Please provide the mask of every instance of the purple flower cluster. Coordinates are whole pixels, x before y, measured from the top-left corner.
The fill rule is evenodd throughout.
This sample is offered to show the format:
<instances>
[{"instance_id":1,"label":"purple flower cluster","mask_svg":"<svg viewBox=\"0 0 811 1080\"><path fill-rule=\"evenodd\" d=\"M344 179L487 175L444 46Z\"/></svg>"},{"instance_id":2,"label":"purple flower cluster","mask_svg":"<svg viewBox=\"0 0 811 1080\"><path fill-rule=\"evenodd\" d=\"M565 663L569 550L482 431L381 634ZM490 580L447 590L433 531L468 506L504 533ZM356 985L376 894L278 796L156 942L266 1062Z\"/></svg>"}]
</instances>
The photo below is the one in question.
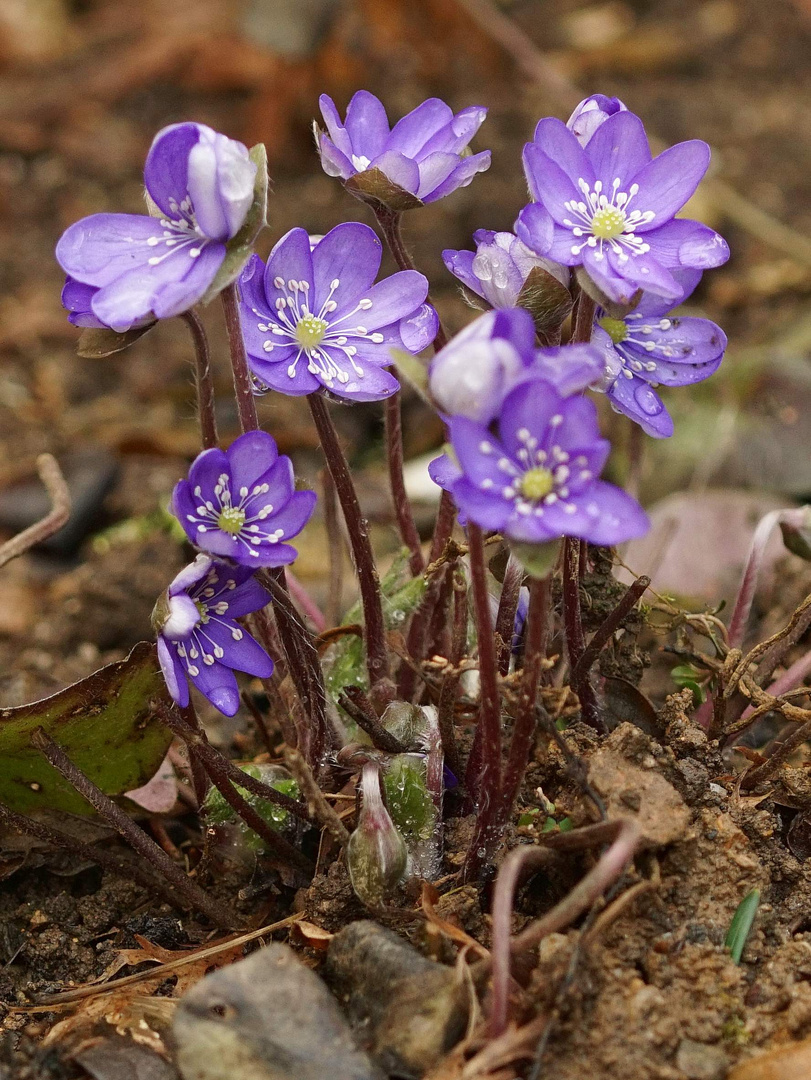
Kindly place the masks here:
<instances>
[{"instance_id":1,"label":"purple flower cluster","mask_svg":"<svg viewBox=\"0 0 811 1080\"><path fill-rule=\"evenodd\" d=\"M489 168L491 157L489 150L465 156L468 145L485 119L487 110L480 107L470 107L454 115L448 105L436 98L428 99L390 128L384 105L369 92L362 90L356 93L349 103L343 123L332 99L324 94L319 100L327 132L316 129L316 139L323 169L329 175L348 180L366 173L379 172L394 190L388 193L396 199L397 192L408 197L398 208L435 201L470 183L476 174Z\"/></svg>"},{"instance_id":2,"label":"purple flower cluster","mask_svg":"<svg viewBox=\"0 0 811 1080\"><path fill-rule=\"evenodd\" d=\"M70 226L57 244L56 257L69 278L62 299L75 325L108 327L121 331L185 312L205 295L226 257L227 244L243 225L253 199L257 168L245 146L200 124L184 123L165 128L155 137L146 161L144 177L148 203L155 216L109 213L94 214Z\"/></svg>"},{"instance_id":3,"label":"purple flower cluster","mask_svg":"<svg viewBox=\"0 0 811 1080\"><path fill-rule=\"evenodd\" d=\"M522 290L532 270L539 268L550 274L566 287L570 281L568 268L534 253L513 233L477 230L473 237L477 247L476 253L466 250L445 250L442 254L447 269L472 291L483 298L494 308L514 307L519 304Z\"/></svg>"},{"instance_id":4,"label":"purple flower cluster","mask_svg":"<svg viewBox=\"0 0 811 1080\"><path fill-rule=\"evenodd\" d=\"M382 244L370 227L352 222L337 226L313 245L305 229L293 228L274 246L266 266L254 255L240 278L240 317L250 366L258 391L273 389L289 395L305 395L325 387L336 396L357 401L379 400L399 390L397 379L384 368L392 362L391 347L417 353L427 346L436 335L438 324L434 309L425 303L428 290L427 278L413 270L402 271L374 284L382 257Z\"/></svg>"}]
</instances>

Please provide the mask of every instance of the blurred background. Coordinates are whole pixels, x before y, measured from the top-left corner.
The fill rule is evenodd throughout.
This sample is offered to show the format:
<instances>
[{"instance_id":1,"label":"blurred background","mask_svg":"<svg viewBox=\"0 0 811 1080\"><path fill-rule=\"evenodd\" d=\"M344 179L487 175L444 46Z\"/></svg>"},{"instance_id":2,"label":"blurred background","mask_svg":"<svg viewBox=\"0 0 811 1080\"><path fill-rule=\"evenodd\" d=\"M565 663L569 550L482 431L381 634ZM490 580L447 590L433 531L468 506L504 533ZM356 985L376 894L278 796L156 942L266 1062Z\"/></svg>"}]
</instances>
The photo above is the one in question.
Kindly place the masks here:
<instances>
[{"instance_id":1,"label":"blurred background","mask_svg":"<svg viewBox=\"0 0 811 1080\"><path fill-rule=\"evenodd\" d=\"M273 181L268 228L259 240L261 254L295 224L319 234L344 220L372 221L366 209L321 172L310 129L322 91L332 95L342 112L353 91L364 86L382 98L392 121L434 94L458 108L481 103L491 110L473 149L493 149L493 165L469 187L405 218L405 237L451 331L473 316L441 261L441 249L471 247L475 228L509 229L526 198L519 153L541 115L567 117L578 100L594 91L618 96L642 116L657 147L697 136L714 147L712 174L688 209L726 235L734 254L728 265L708 275L689 304L724 327L731 347L719 374L696 390L665 391L678 433L664 445L648 442L640 483L646 504L680 491L665 515L671 540L675 522L688 522L681 566L673 571L682 592L711 599L728 587L730 551L764 509L811 496L811 3L807 0L500 0L0 0L0 528L7 536L41 510L33 461L45 449L59 456L78 495L75 531L49 552L5 567L0 588L0 702L8 706L50 691L112 659L149 634L148 617L155 597L185 558L160 509L198 446L192 399L190 344L183 323L161 325L129 351L103 361L76 358L76 338L59 304L62 277L52 251L63 228L84 215L103 210L142 212L142 164L154 133L169 122L196 119L246 143L265 142ZM380 457L380 409L373 405L337 410L382 552L396 546ZM321 464L305 403L273 394L260 402L260 417L308 482L316 485ZM217 305L204 314L213 341L222 438L238 434ZM405 402L407 457L419 457L442 443L440 423L410 396ZM298 574L318 595L324 584L325 544L318 524L302 537ZM606 427L616 442L615 477L623 478L626 424L607 412ZM719 486L733 491L722 499L705 493Z\"/></svg>"}]
</instances>

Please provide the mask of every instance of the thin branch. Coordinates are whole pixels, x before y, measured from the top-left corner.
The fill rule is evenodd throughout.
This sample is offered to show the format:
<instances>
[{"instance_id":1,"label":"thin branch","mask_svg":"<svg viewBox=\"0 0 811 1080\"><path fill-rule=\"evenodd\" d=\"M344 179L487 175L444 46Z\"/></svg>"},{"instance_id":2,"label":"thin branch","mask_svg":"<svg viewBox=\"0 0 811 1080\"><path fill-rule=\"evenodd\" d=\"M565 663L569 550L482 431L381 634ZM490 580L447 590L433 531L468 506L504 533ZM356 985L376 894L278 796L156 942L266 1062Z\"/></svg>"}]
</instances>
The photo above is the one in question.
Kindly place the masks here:
<instances>
[{"instance_id":1,"label":"thin branch","mask_svg":"<svg viewBox=\"0 0 811 1080\"><path fill-rule=\"evenodd\" d=\"M635 606L650 584L650 578L643 575L630 586L619 602L603 621L584 650L572 674L572 681L587 678L590 671L606 644L618 629L623 621Z\"/></svg>"},{"instance_id":2,"label":"thin branch","mask_svg":"<svg viewBox=\"0 0 811 1080\"><path fill-rule=\"evenodd\" d=\"M296 750L286 749L284 753L285 763L296 780L307 802L312 817L330 832L339 845L346 846L350 835L334 808L327 801L317 783L312 771L303 756Z\"/></svg>"},{"instance_id":3,"label":"thin branch","mask_svg":"<svg viewBox=\"0 0 811 1080\"><path fill-rule=\"evenodd\" d=\"M68 488L56 459L50 454L44 453L37 458L37 471L50 497L52 508L44 518L8 540L0 548L0 568L4 565L54 534L66 524L70 515L71 501Z\"/></svg>"},{"instance_id":4,"label":"thin branch","mask_svg":"<svg viewBox=\"0 0 811 1080\"><path fill-rule=\"evenodd\" d=\"M361 688L357 686L346 686L343 693L338 696L338 703L345 711L369 737L376 748L391 754L401 754L407 752L407 747L381 724L375 715L373 707Z\"/></svg>"}]
</instances>

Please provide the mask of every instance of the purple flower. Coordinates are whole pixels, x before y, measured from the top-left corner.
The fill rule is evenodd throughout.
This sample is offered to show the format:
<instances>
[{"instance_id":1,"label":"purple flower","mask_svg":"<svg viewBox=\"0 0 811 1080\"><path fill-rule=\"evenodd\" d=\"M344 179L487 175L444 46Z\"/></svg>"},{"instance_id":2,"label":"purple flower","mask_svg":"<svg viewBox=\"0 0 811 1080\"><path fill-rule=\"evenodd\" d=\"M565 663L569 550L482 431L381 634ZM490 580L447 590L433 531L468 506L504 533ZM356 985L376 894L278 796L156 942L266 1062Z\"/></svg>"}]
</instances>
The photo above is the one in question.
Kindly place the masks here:
<instances>
[{"instance_id":1,"label":"purple flower","mask_svg":"<svg viewBox=\"0 0 811 1080\"><path fill-rule=\"evenodd\" d=\"M705 318L668 316L672 303L646 293L636 309L621 321L598 311L591 342L602 350L605 363L605 377L593 388L605 391L613 407L638 423L648 435L658 438L669 437L673 432L673 421L653 386L689 386L707 378L716 371L724 355L727 339L720 327ZM685 286L679 304L692 293L700 278L700 272L676 271L675 275Z\"/></svg>"},{"instance_id":2,"label":"purple flower","mask_svg":"<svg viewBox=\"0 0 811 1080\"><path fill-rule=\"evenodd\" d=\"M534 203L524 208L516 224L517 235L535 252L569 266L582 265L601 291L617 304L628 305L640 289L674 302L683 291L671 271L682 268L705 269L723 264L730 254L726 243L713 229L694 221L673 218L694 192L709 163L709 147L698 139L679 144L652 159L641 119L625 110L607 117L583 148L574 133L556 118L540 120L533 141L524 147L524 166Z\"/></svg>"},{"instance_id":3,"label":"purple flower","mask_svg":"<svg viewBox=\"0 0 811 1080\"><path fill-rule=\"evenodd\" d=\"M296 548L284 542L300 532L312 514L316 500L314 491L295 491L292 462L287 456L279 455L275 440L264 431L250 431L237 438L225 452L217 448L205 450L193 461L188 479L179 481L173 492L172 509L192 543L200 549L250 567L291 564L297 556Z\"/></svg>"},{"instance_id":4,"label":"purple flower","mask_svg":"<svg viewBox=\"0 0 811 1080\"><path fill-rule=\"evenodd\" d=\"M534 323L529 313L522 308L508 308L483 314L460 332L432 359L429 371L429 390L440 411L451 416L462 416L487 424L497 416L507 393L525 379L541 377L554 384L560 393L568 396L601 379L604 365L600 353L590 345L573 345L544 349L536 348Z\"/></svg>"},{"instance_id":5,"label":"purple flower","mask_svg":"<svg viewBox=\"0 0 811 1080\"><path fill-rule=\"evenodd\" d=\"M233 567L201 554L178 574L155 606L152 619L157 635L158 658L171 696L178 705L185 707L189 701L188 678L217 709L228 716L235 715L239 706L239 693L234 670L268 678L273 672L273 662L256 640L236 623L236 619L266 606L271 600L269 593L255 581L249 570L242 567Z\"/></svg>"},{"instance_id":6,"label":"purple flower","mask_svg":"<svg viewBox=\"0 0 811 1080\"><path fill-rule=\"evenodd\" d=\"M574 134L582 146L586 145L598 128L611 116L619 112L627 111L627 107L617 98L608 97L601 94L595 94L583 100L575 109L567 122L567 126Z\"/></svg>"},{"instance_id":7,"label":"purple flower","mask_svg":"<svg viewBox=\"0 0 811 1080\"><path fill-rule=\"evenodd\" d=\"M569 273L567 268L535 254L512 233L479 230L472 236L477 245L476 253L466 250L444 250L442 255L446 268L475 293L483 298L494 308L516 307L525 282L534 268L541 268L557 279L563 286L568 287Z\"/></svg>"},{"instance_id":8,"label":"purple flower","mask_svg":"<svg viewBox=\"0 0 811 1080\"><path fill-rule=\"evenodd\" d=\"M225 259L227 242L239 231L253 202L256 167L244 146L200 124L184 123L164 128L155 138L147 158L144 172L147 197L155 216L103 213L91 215L70 226L57 244L56 258L73 282L94 289L80 296L71 288L68 292L68 310L89 312L102 325L122 332L155 318L165 318L185 312L204 296Z\"/></svg>"},{"instance_id":9,"label":"purple flower","mask_svg":"<svg viewBox=\"0 0 811 1080\"><path fill-rule=\"evenodd\" d=\"M396 377L383 369L392 363L391 348L419 352L434 339L438 325L434 310L424 303L429 286L425 277L414 270L401 271L374 284L382 256L382 245L372 229L361 223L347 222L333 229L312 248L306 230L295 227L276 244L266 266L254 255L240 278L242 328L250 367L259 389L274 389L290 395L309 394L323 387L340 397L361 402L386 398L400 389Z\"/></svg>"},{"instance_id":10,"label":"purple flower","mask_svg":"<svg viewBox=\"0 0 811 1080\"><path fill-rule=\"evenodd\" d=\"M464 156L464 151L486 117L487 109L480 107L470 107L454 115L448 105L436 98L428 99L390 128L384 105L368 91L360 90L351 98L343 124L332 98L322 94L320 105L327 132L314 128L322 165L327 174L351 181L349 189L360 197L368 196L398 211L434 201L470 183L476 173L486 170L490 164L490 151Z\"/></svg>"},{"instance_id":11,"label":"purple flower","mask_svg":"<svg viewBox=\"0 0 811 1080\"><path fill-rule=\"evenodd\" d=\"M460 416L450 419L450 440L461 469L461 476L452 483L451 491L458 506L467 518L486 530L497 530L516 542L540 543L564 536L577 536L599 545L613 545L646 533L650 522L635 500L618 488L597 479L609 454L610 444L600 436L594 403L582 397L565 398L547 381L538 379L519 384L504 400L499 417L497 437L484 425Z\"/></svg>"}]
</instances>

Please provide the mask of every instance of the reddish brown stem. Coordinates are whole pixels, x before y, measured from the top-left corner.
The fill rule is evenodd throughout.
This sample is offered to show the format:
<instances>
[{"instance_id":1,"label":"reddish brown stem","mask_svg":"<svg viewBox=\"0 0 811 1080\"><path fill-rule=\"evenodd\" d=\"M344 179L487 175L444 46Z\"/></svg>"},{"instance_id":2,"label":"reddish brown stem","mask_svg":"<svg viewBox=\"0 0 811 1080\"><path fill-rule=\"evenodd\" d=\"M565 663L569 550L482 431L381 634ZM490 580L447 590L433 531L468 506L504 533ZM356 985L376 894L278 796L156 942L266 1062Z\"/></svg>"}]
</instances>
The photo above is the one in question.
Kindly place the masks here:
<instances>
[{"instance_id":1,"label":"reddish brown stem","mask_svg":"<svg viewBox=\"0 0 811 1080\"><path fill-rule=\"evenodd\" d=\"M476 824L463 869L463 879L467 881L476 880L491 857L498 838L498 817L502 792L501 761L501 722L495 647L488 589L483 532L478 526L470 522L467 527L474 611L476 624L480 681L480 708L478 725L481 732L481 762L476 764L476 775L467 775L467 786L477 806Z\"/></svg>"},{"instance_id":2,"label":"reddish brown stem","mask_svg":"<svg viewBox=\"0 0 811 1080\"><path fill-rule=\"evenodd\" d=\"M233 283L220 292L229 344L235 392L242 432L258 430L259 426L249 367L239 318L237 286Z\"/></svg>"},{"instance_id":3,"label":"reddish brown stem","mask_svg":"<svg viewBox=\"0 0 811 1080\"><path fill-rule=\"evenodd\" d=\"M515 621L523 578L523 567L511 554L505 569L495 626L495 630L498 652L498 669L500 675L505 676L509 670Z\"/></svg>"},{"instance_id":4,"label":"reddish brown stem","mask_svg":"<svg viewBox=\"0 0 811 1080\"><path fill-rule=\"evenodd\" d=\"M52 508L45 517L5 542L0 548L0 567L54 534L66 523L70 515L71 501L67 486L56 459L51 454L41 454L37 460L38 472L51 500Z\"/></svg>"},{"instance_id":5,"label":"reddish brown stem","mask_svg":"<svg viewBox=\"0 0 811 1080\"><path fill-rule=\"evenodd\" d=\"M318 393L307 396L329 470L332 476L345 519L357 573L364 616L364 627L369 679L372 686L389 675L389 666L380 583L369 536L368 525L362 514L348 464L323 397Z\"/></svg>"},{"instance_id":6,"label":"reddish brown stem","mask_svg":"<svg viewBox=\"0 0 811 1080\"><path fill-rule=\"evenodd\" d=\"M200 425L202 446L205 450L218 446L218 437L215 410L215 399L210 360L210 351L207 337L202 322L194 311L190 310L182 314L181 318L186 322L192 337L195 353L195 378L197 398L198 416Z\"/></svg>"},{"instance_id":7,"label":"reddish brown stem","mask_svg":"<svg viewBox=\"0 0 811 1080\"><path fill-rule=\"evenodd\" d=\"M402 542L410 551L409 566L413 576L417 576L423 572L425 564L421 548L421 542L405 487L401 407L401 395L399 391L384 401L386 456L394 510Z\"/></svg>"},{"instance_id":8,"label":"reddish brown stem","mask_svg":"<svg viewBox=\"0 0 811 1080\"><path fill-rule=\"evenodd\" d=\"M587 675L579 674L579 664L585 650L585 640L583 631L580 598L580 577L579 573L580 555L579 542L577 538L565 537L564 541L563 554L563 605L564 623L571 676L571 685L580 702L583 721L599 731L605 731L605 726L600 714L594 690Z\"/></svg>"}]
</instances>

